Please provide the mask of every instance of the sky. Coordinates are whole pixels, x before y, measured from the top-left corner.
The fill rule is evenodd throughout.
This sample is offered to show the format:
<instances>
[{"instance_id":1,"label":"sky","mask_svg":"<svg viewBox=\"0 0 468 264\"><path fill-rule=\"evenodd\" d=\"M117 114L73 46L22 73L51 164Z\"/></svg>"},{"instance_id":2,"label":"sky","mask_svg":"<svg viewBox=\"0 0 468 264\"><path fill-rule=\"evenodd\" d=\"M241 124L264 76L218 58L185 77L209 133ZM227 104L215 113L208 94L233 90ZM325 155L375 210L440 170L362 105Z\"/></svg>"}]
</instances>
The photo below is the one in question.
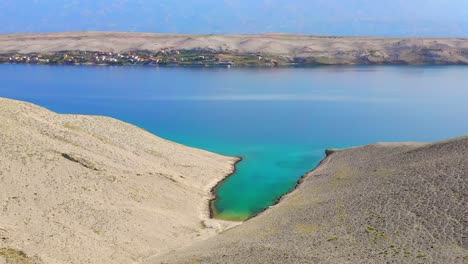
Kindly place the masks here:
<instances>
[{"instance_id":1,"label":"sky","mask_svg":"<svg viewBox=\"0 0 468 264\"><path fill-rule=\"evenodd\" d=\"M105 31L121 31L206 34L251 33L282 32L320 35L387 36L431 36L468 37L468 0L196 0L51 0L0 0L0 33L80 31L94 30Z\"/></svg>"}]
</instances>

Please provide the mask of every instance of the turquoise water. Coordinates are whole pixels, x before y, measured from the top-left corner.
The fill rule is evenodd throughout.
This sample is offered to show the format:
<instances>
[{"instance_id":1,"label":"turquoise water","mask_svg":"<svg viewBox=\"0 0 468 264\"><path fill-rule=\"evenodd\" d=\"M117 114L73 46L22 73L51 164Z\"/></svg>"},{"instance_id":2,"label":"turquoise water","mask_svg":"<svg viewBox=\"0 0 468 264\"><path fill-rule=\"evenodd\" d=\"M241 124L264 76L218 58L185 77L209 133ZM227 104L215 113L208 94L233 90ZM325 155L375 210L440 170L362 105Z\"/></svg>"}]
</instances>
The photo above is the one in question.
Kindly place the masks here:
<instances>
[{"instance_id":1,"label":"turquoise water","mask_svg":"<svg viewBox=\"0 0 468 264\"><path fill-rule=\"evenodd\" d=\"M89 67L10 65L0 65L0 96L30 101L61 113L95 114L111 116L132 123L170 140L228 155L240 156L245 159L238 165L236 174L226 180L216 191L219 198L215 203L217 218L242 220L266 208L284 193L292 189L301 176L315 167L322 158L324 149L359 145L382 141L433 141L468 134L468 67L458 66L435 67L335 67L264 69L153 68L149 67Z\"/></svg>"}]
</instances>

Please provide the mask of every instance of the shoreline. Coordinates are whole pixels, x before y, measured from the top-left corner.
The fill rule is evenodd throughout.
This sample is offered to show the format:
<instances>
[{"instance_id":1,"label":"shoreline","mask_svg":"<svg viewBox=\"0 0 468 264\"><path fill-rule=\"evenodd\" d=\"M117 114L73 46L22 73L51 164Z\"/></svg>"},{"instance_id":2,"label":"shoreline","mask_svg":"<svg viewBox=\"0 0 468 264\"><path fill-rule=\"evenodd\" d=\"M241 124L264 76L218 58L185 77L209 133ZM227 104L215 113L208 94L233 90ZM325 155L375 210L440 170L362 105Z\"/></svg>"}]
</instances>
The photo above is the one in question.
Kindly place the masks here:
<instances>
[{"instance_id":1,"label":"shoreline","mask_svg":"<svg viewBox=\"0 0 468 264\"><path fill-rule=\"evenodd\" d=\"M224 221L237 222L241 223L244 221L235 221L220 219L215 218L214 202L220 197L216 194L216 191L229 177L234 175L237 171L237 165L244 159L241 157L234 157L237 158L237 159L232 166L233 166L232 172L224 177L224 178L217 182L217 184L210 189L211 198L209 199L208 204L209 218L215 220Z\"/></svg>"},{"instance_id":2,"label":"shoreline","mask_svg":"<svg viewBox=\"0 0 468 264\"><path fill-rule=\"evenodd\" d=\"M90 262L105 263L127 263L153 255L165 254L175 249L188 246L211 237L238 224L209 219L208 200L212 198L211 188L234 171L239 158L222 155L198 148L186 146L160 137L138 126L110 117L95 115L61 114L30 102L0 97L0 128L5 147L0 153L3 162L0 166L0 171L4 171L5 185L0 188L2 197L16 197L8 199L3 213L5 220L0 226L1 246L14 252L18 250L28 256L36 256L47 264L52 261L67 262L72 258L78 263ZM55 237L46 244L41 243L44 237ZM118 248L120 253L116 254L108 250L113 247ZM83 240L93 245L91 252ZM37 139L37 144L30 144L31 138ZM46 214L55 216L51 218L41 217Z\"/></svg>"},{"instance_id":3,"label":"shoreline","mask_svg":"<svg viewBox=\"0 0 468 264\"><path fill-rule=\"evenodd\" d=\"M289 195L293 192L296 191L303 182L310 174L314 172L327 162L328 162L330 156L335 152L340 150L342 149L333 149L333 152L329 152L330 150L331 149L327 149L323 152L325 153L325 157L311 170L302 175L297 181L294 187L289 191L285 193L276 199L274 203L266 208L248 218L244 221L248 221L258 216L259 216L280 203Z\"/></svg>"},{"instance_id":4,"label":"shoreline","mask_svg":"<svg viewBox=\"0 0 468 264\"><path fill-rule=\"evenodd\" d=\"M254 214L249 217L245 220L241 221L230 220L218 219L214 217L215 213L214 212L214 202L218 197L216 194L216 189L220 187L229 177L234 175L237 171L237 164L241 162L244 159L241 157L237 157L240 159L234 164L234 168L233 172L220 181L218 183L215 187L213 187L211 191L214 197L214 198L210 199L209 203L210 213L210 218L216 220L227 221L238 222L242 223L250 220L260 215L275 206L282 202L286 197L297 189L309 175L318 169L323 165L329 161L329 158L332 154L341 150L350 149L347 148L343 149L324 149L325 156L313 169L309 171L304 174L297 180L295 185L293 188L277 198L273 204Z\"/></svg>"},{"instance_id":5,"label":"shoreline","mask_svg":"<svg viewBox=\"0 0 468 264\"><path fill-rule=\"evenodd\" d=\"M248 221L221 236L207 240L193 246L154 258L147 259L145 263L185 263L187 259L200 259L213 263L246 262L260 262L267 259L288 263L331 261L335 263L367 261L371 263L390 262L426 262L431 260L458 263L466 258L467 250L463 246L463 205L467 175L468 136L428 143L412 142L381 142L348 148L326 150L326 156L316 168L302 177L294 191L284 196L280 205L252 221ZM433 196L435 202L428 203L425 194ZM437 224L415 228L419 224L428 222ZM420 203L418 207L414 207L415 200ZM379 252L388 252L392 254L375 254ZM428 236L422 231L435 236ZM450 186L461 186L454 189Z\"/></svg>"},{"instance_id":6,"label":"shoreline","mask_svg":"<svg viewBox=\"0 0 468 264\"><path fill-rule=\"evenodd\" d=\"M60 67L86 67L109 68L113 67L120 68L152 68L156 69L160 68L167 69L223 69L227 70L232 69L240 70L245 69L259 70L290 69L303 69L336 68L348 68L361 67L365 68L390 67L445 67L468 67L468 63L458 64L326 64L304 65L297 64L293 65L265 66L245 66L233 65L229 67L217 65L210 65L206 66L198 65L180 65L176 64L172 65L122 65L100 64L40 64L18 63L4 63L0 62L0 65L18 65L37 66Z\"/></svg>"},{"instance_id":7,"label":"shoreline","mask_svg":"<svg viewBox=\"0 0 468 264\"><path fill-rule=\"evenodd\" d=\"M377 67L381 66L398 67L415 67L422 66L433 67L468 66L468 62L464 62L454 63L450 62L436 63L392 63L394 62L386 63L338 63L334 64L318 63L287 63L275 65L264 64L254 65L233 64L229 65L205 64L108 64L86 63L77 63L73 64L65 63L20 63L0 62L0 65L22 65L45 66L67 66L74 67L78 66L91 67L129 67L168 68L223 68L230 69L228 68L247 69L274 69L297 68L301 69L323 67Z\"/></svg>"},{"instance_id":8,"label":"shoreline","mask_svg":"<svg viewBox=\"0 0 468 264\"><path fill-rule=\"evenodd\" d=\"M115 32L59 32L57 33L22 34L0 34L0 62L54 64L70 64L79 63L141 65L145 64L203 66L208 65L212 66L271 67L298 65L308 66L321 65L468 65L468 38L400 37L355 37L282 34L222 35L213 34L203 35L190 34L186 35L145 33Z\"/></svg>"},{"instance_id":9,"label":"shoreline","mask_svg":"<svg viewBox=\"0 0 468 264\"><path fill-rule=\"evenodd\" d=\"M413 142L378 142L367 145L353 146L355 147L339 148L325 149L324 151L325 157L320 161L316 167L302 175L297 181L294 187L289 191L277 198L273 204L261 211L253 215L244 221L248 221L260 215L275 206L282 202L289 195L295 191L299 188L306 178L319 169L327 164L330 160L331 156L335 153L342 151L357 149L368 146L379 145L384 145L391 146L392 144L397 145L409 145L426 144L430 144L425 142ZM444 142L448 140L443 140L439 142Z\"/></svg>"}]
</instances>

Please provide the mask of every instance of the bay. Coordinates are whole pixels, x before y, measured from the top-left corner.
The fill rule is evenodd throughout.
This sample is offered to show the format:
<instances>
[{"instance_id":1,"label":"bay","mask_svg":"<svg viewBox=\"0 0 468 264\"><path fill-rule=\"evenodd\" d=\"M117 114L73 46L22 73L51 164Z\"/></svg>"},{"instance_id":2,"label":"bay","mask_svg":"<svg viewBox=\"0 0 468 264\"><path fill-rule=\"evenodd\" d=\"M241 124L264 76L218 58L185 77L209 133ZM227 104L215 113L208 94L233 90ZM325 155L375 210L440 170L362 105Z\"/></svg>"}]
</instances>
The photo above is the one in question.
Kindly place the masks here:
<instances>
[{"instance_id":1,"label":"bay","mask_svg":"<svg viewBox=\"0 0 468 264\"><path fill-rule=\"evenodd\" d=\"M107 115L137 125L161 137L187 145L212 151L222 154L242 157L243 161L238 164L237 171L216 189L217 199L214 204L216 217L229 220L244 220L270 206L281 196L294 188L298 179L317 165L323 157L325 148L342 148L382 141L434 141L468 134L468 66L368 66L257 69L125 67L6 65L0 65L0 96L33 102L60 113Z\"/></svg>"}]
</instances>

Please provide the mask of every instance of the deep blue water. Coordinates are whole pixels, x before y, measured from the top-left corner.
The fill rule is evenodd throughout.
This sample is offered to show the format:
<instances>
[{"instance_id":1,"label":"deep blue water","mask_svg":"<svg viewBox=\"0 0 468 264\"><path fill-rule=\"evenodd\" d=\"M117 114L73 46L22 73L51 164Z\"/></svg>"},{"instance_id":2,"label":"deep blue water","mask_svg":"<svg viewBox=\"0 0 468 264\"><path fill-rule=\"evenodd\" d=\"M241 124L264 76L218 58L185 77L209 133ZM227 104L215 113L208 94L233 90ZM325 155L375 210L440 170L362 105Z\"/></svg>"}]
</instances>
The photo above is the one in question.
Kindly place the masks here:
<instances>
[{"instance_id":1,"label":"deep blue water","mask_svg":"<svg viewBox=\"0 0 468 264\"><path fill-rule=\"evenodd\" d=\"M462 66L336 67L261 69L118 67L0 65L0 96L30 101L60 113L94 114L111 116L138 125L166 139L228 155L242 156L245 160L239 164L237 173L226 181L217 191L220 198L215 204L220 218L233 219L243 219L273 203L278 197L292 188L299 177L316 166L323 157L323 152L325 148L346 147L371 143L378 141L434 141L468 134L468 67Z\"/></svg>"}]
</instances>

